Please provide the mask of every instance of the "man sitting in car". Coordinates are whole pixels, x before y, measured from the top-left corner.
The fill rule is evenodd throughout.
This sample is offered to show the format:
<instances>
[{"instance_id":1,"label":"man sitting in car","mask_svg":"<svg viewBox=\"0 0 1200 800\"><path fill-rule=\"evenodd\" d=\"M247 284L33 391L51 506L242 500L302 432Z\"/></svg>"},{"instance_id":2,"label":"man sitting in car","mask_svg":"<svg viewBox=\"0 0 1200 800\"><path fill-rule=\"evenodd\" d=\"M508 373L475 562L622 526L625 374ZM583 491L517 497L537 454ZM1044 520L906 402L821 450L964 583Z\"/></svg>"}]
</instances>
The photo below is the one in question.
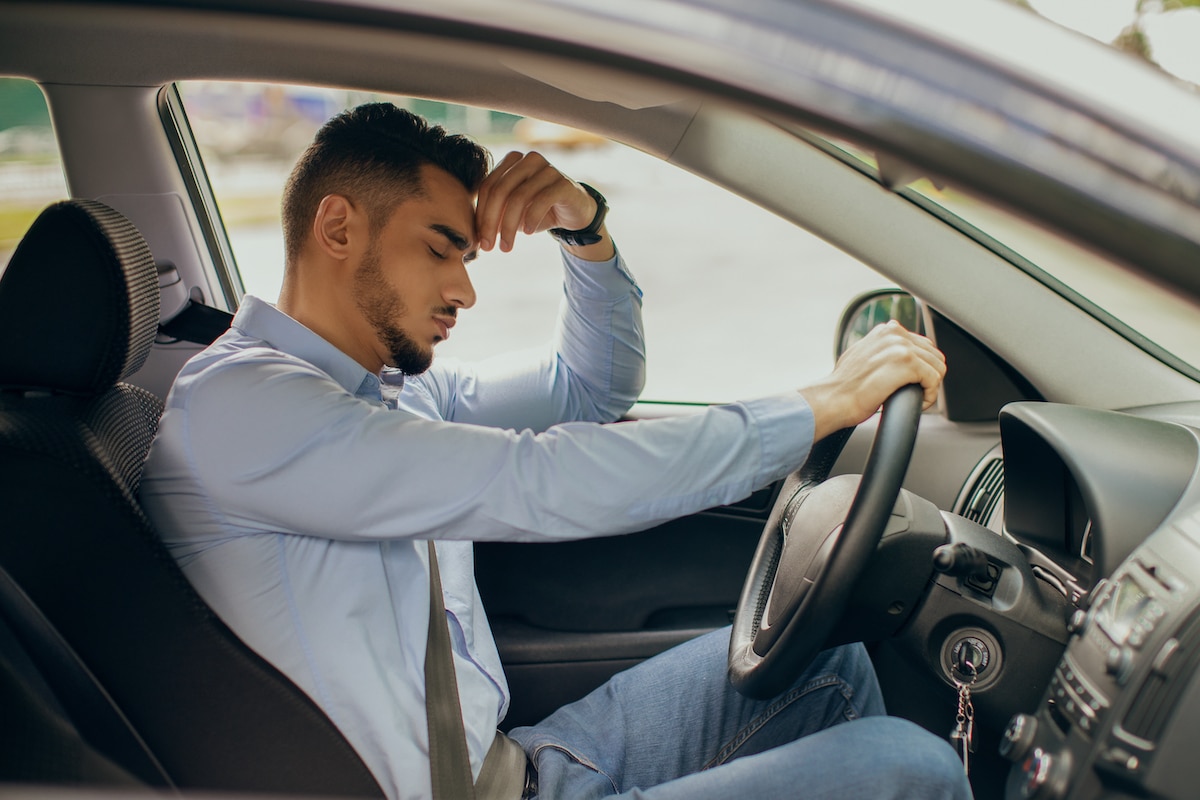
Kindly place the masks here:
<instances>
[{"instance_id":1,"label":"man sitting in car","mask_svg":"<svg viewBox=\"0 0 1200 800\"><path fill-rule=\"evenodd\" d=\"M141 497L163 539L201 595L242 639L308 693L342 731L391 798L425 798L439 792L431 775L426 675L452 672L471 780L514 741L523 748L510 796L687 798L966 797L970 790L951 746L908 722L886 717L871 663L860 644L826 651L780 697L764 703L739 696L725 678L728 629L702 637L633 668L537 725L496 736L509 702L506 680L474 580L472 541L546 542L627 533L746 496L801 466L814 440L868 418L896 388L918 382L932 404L944 372L943 356L925 339L893 325L878 328L844 355L829 378L808 388L681 417L608 426L635 402L643 382L642 294L604 225L606 204L599 192L566 178L538 154L509 154L491 171L487 151L391 105L371 103L328 121L294 168L282 201L287 267L277 306L247 296L228 332L187 364L175 382L145 469ZM480 250L510 250L517 235L548 231L562 242L565 296L553 345L542 356L474 364L434 363L433 350L476 299L466 266ZM427 646L443 618L430 579L437 564L451 650L444 668L426 665Z\"/></svg>"}]
</instances>

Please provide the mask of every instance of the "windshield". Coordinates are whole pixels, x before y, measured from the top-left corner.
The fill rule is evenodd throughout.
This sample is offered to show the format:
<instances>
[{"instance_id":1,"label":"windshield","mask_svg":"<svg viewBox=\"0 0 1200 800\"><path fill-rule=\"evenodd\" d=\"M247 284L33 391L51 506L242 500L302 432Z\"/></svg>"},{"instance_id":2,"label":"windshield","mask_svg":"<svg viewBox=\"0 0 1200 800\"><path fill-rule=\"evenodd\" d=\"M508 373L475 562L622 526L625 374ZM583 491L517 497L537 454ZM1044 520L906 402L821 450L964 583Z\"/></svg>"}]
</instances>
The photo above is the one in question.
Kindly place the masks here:
<instances>
[{"instance_id":1,"label":"windshield","mask_svg":"<svg viewBox=\"0 0 1200 800\"><path fill-rule=\"evenodd\" d=\"M1196 377L1200 375L1200 309L1191 301L1133 274L1127 269L1096 253L1010 213L950 189L939 189L927 180L919 180L907 190L949 212L1013 252L1009 255L1017 264L1160 359Z\"/></svg>"},{"instance_id":2,"label":"windshield","mask_svg":"<svg viewBox=\"0 0 1200 800\"><path fill-rule=\"evenodd\" d=\"M1200 315L1196 305L1171 291L1131 275L1126 268L1019 217L945 187L937 187L927 180L918 180L907 188L926 201L948 211L1011 249L1032 273L1166 362L1196 377L1200 361ZM1048 19L1108 45L1200 89L1200 0L1013 0ZM873 159L857 157L874 165Z\"/></svg>"},{"instance_id":3,"label":"windshield","mask_svg":"<svg viewBox=\"0 0 1200 800\"><path fill-rule=\"evenodd\" d=\"M1131 271L1128 267L1036 223L951 187L938 185L922 177L896 189L898 193L930 211L1034 277L1163 362L1200 381L1200 305ZM805 129L795 132L883 183L875 157L853 144L830 137L820 137Z\"/></svg>"}]
</instances>

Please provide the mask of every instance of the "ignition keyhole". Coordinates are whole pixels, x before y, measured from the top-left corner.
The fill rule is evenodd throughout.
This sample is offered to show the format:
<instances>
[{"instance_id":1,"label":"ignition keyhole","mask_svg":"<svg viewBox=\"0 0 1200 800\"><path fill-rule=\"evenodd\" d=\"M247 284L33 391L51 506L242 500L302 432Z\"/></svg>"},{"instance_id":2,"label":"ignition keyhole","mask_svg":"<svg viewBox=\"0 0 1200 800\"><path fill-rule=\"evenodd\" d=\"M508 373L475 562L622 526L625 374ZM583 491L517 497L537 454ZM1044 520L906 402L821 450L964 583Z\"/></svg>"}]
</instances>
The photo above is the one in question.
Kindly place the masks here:
<instances>
[{"instance_id":1,"label":"ignition keyhole","mask_svg":"<svg viewBox=\"0 0 1200 800\"><path fill-rule=\"evenodd\" d=\"M951 662L957 677L962 680L967 680L979 677L987 667L991 659L990 651L986 643L979 638L971 636L962 638L955 643L951 656Z\"/></svg>"}]
</instances>

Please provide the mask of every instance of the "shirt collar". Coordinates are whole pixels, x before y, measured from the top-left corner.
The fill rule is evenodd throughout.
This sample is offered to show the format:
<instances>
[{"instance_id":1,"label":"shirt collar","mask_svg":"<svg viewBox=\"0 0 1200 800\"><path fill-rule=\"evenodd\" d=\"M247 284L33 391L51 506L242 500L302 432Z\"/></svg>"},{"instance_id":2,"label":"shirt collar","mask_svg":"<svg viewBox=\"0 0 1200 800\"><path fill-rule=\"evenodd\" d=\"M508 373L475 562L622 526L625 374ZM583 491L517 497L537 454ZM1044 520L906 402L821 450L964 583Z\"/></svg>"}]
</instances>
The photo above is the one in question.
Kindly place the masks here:
<instances>
[{"instance_id":1,"label":"shirt collar","mask_svg":"<svg viewBox=\"0 0 1200 800\"><path fill-rule=\"evenodd\" d=\"M231 326L247 336L264 341L274 348L308 362L325 372L350 393L379 400L381 383L380 376L370 373L355 360L314 332L272 305L252 295L245 295ZM402 386L404 376L396 370L385 369L382 377L389 385Z\"/></svg>"}]
</instances>

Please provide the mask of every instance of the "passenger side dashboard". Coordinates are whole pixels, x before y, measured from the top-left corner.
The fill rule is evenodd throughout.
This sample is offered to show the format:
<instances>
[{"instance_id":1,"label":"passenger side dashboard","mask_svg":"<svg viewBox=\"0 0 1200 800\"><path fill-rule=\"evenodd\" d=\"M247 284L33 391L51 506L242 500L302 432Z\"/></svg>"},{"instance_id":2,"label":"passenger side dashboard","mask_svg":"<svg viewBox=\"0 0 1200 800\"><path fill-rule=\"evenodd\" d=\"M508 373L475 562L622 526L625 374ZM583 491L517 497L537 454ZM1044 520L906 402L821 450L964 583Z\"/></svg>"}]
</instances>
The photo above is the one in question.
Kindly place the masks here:
<instances>
[{"instance_id":1,"label":"passenger side dashboard","mask_svg":"<svg viewBox=\"0 0 1200 800\"><path fill-rule=\"evenodd\" d=\"M1200 493L1196 480L1200 457L1197 404L1180 404L1118 412L1047 403L1014 403L1000 413L1001 443L975 465L955 505L955 511L1011 540L1026 553L1038 578L1058 589L1076 607L1066 627L1071 637L1037 708L1014 715L1000 743L1000 753L1015 763L1007 781L1006 796L1052 800L1098 796L1190 797L1194 794L1196 771L1189 744L1200 732L1200 685L1195 678L1200 661L1200 587L1192 576L1200 573Z\"/></svg>"}]
</instances>

